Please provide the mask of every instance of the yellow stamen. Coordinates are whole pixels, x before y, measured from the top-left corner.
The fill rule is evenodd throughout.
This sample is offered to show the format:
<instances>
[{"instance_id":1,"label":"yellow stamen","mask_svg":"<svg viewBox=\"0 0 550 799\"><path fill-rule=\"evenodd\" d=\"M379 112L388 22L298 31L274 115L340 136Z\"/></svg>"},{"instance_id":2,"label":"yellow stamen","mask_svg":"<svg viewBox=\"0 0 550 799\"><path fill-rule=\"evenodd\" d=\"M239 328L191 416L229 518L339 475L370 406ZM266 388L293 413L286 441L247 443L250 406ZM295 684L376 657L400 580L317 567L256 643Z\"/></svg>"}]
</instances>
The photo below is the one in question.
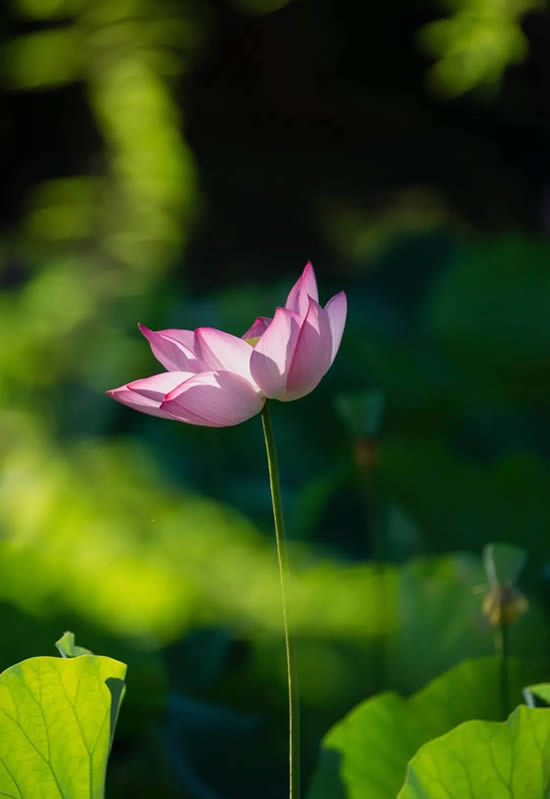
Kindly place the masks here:
<instances>
[{"instance_id":1,"label":"yellow stamen","mask_svg":"<svg viewBox=\"0 0 550 799\"><path fill-rule=\"evenodd\" d=\"M250 346L254 348L259 340L260 337L258 335L257 337L253 337L248 339L244 339Z\"/></svg>"}]
</instances>

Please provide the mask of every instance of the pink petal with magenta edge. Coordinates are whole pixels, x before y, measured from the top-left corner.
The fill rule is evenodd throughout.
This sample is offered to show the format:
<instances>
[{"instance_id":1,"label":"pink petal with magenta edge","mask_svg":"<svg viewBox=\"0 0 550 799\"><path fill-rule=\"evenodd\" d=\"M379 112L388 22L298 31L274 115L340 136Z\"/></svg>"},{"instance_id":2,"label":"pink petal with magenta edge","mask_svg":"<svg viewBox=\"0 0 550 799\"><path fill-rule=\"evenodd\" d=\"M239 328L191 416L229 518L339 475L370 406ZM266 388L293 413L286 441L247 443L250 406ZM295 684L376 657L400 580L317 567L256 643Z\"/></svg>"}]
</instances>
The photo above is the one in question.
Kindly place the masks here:
<instances>
[{"instance_id":1,"label":"pink petal with magenta edge","mask_svg":"<svg viewBox=\"0 0 550 799\"><path fill-rule=\"evenodd\" d=\"M160 408L175 418L179 417L196 425L214 427L233 426L245 421L260 412L264 403L264 399L255 386L238 375L227 371L211 371L195 375L168 395Z\"/></svg>"},{"instance_id":2,"label":"pink petal with magenta edge","mask_svg":"<svg viewBox=\"0 0 550 799\"><path fill-rule=\"evenodd\" d=\"M305 267L302 274L291 290L288 296L285 304L285 308L298 313L302 319L306 316L309 306L309 296L318 302L318 292L315 274L312 264L308 262Z\"/></svg>"},{"instance_id":3,"label":"pink petal with magenta edge","mask_svg":"<svg viewBox=\"0 0 550 799\"><path fill-rule=\"evenodd\" d=\"M312 391L318 384L330 366L332 350L332 336L328 314L316 301L310 298L309 303L309 310L301 328L288 374L286 393L281 399L287 401L301 398Z\"/></svg>"},{"instance_id":4,"label":"pink petal with magenta edge","mask_svg":"<svg viewBox=\"0 0 550 799\"><path fill-rule=\"evenodd\" d=\"M125 385L118 388L105 392L116 401L133 409L149 415L165 418L172 418L170 414L160 409L160 403L137 393L131 390Z\"/></svg>"},{"instance_id":5,"label":"pink petal with magenta edge","mask_svg":"<svg viewBox=\"0 0 550 799\"><path fill-rule=\"evenodd\" d=\"M326 305L325 310L328 316L332 335L332 349L330 363L332 365L340 345L346 321L347 313L347 299L345 293L342 291L330 299Z\"/></svg>"},{"instance_id":6,"label":"pink petal with magenta edge","mask_svg":"<svg viewBox=\"0 0 550 799\"><path fill-rule=\"evenodd\" d=\"M130 390L144 397L152 400L160 404L168 394L185 381L194 376L194 372L172 371L168 371L146 378L133 381L127 385Z\"/></svg>"},{"instance_id":7,"label":"pink petal with magenta edge","mask_svg":"<svg viewBox=\"0 0 550 799\"><path fill-rule=\"evenodd\" d=\"M140 331L148 341L154 356L168 371L191 371L195 373L205 368L194 353L194 331L169 329L160 331L152 331L142 324L138 324Z\"/></svg>"},{"instance_id":8,"label":"pink petal with magenta edge","mask_svg":"<svg viewBox=\"0 0 550 799\"><path fill-rule=\"evenodd\" d=\"M241 337L244 340L260 337L265 331L269 325L271 323L272 319L268 317L258 317L253 324Z\"/></svg>"},{"instance_id":9,"label":"pink petal with magenta edge","mask_svg":"<svg viewBox=\"0 0 550 799\"><path fill-rule=\"evenodd\" d=\"M205 365L204 371L226 371L231 372L250 381L250 359L252 352L252 347L242 339L220 330L213 328L204 327L195 330L195 351Z\"/></svg>"},{"instance_id":10,"label":"pink petal with magenta edge","mask_svg":"<svg viewBox=\"0 0 550 799\"><path fill-rule=\"evenodd\" d=\"M250 369L252 377L267 398L276 398L285 393L288 372L300 331L300 320L297 314L284 308L278 307L271 323L260 338L252 352L250 363Z\"/></svg>"}]
</instances>

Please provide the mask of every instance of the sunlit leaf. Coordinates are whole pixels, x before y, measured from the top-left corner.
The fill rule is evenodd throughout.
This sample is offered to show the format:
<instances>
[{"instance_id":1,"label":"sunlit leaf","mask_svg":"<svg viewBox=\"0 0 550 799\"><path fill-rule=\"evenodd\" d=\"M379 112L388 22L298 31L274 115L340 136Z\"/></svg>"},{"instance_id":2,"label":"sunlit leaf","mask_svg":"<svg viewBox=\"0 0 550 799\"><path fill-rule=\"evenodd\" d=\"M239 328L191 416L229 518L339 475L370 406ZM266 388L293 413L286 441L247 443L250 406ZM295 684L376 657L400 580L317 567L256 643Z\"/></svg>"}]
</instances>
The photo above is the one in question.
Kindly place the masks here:
<instances>
[{"instance_id":1,"label":"sunlit leaf","mask_svg":"<svg viewBox=\"0 0 550 799\"><path fill-rule=\"evenodd\" d=\"M398 799L481 799L547 799L550 776L550 710L518 707L505 723L477 721L466 722L447 734L424 745L410 763L405 784L398 795Z\"/></svg>"},{"instance_id":2,"label":"sunlit leaf","mask_svg":"<svg viewBox=\"0 0 550 799\"><path fill-rule=\"evenodd\" d=\"M91 651L83 647L75 645L75 634L67 630L63 635L56 643L56 647L63 658L70 658L85 655L89 655L93 654Z\"/></svg>"},{"instance_id":3,"label":"sunlit leaf","mask_svg":"<svg viewBox=\"0 0 550 799\"><path fill-rule=\"evenodd\" d=\"M32 658L9 668L0 675L0 795L17 799L57 799L61 796L77 799L103 799L106 767L120 705L124 692L125 664L108 658L87 655L70 659L47 657Z\"/></svg>"}]
</instances>

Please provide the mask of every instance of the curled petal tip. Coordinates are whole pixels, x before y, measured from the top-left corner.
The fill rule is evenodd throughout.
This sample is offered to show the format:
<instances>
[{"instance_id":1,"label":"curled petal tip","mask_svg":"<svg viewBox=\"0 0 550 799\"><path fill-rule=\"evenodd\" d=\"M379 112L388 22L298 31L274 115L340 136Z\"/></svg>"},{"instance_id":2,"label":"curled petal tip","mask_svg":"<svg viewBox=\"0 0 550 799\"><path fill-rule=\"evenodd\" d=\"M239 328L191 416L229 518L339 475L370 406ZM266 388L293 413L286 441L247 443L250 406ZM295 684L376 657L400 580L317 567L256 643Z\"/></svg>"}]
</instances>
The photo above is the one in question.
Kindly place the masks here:
<instances>
[{"instance_id":1,"label":"curled petal tip","mask_svg":"<svg viewBox=\"0 0 550 799\"><path fill-rule=\"evenodd\" d=\"M154 331L145 325L138 321L137 326L141 334L151 343L151 340L155 335Z\"/></svg>"}]
</instances>

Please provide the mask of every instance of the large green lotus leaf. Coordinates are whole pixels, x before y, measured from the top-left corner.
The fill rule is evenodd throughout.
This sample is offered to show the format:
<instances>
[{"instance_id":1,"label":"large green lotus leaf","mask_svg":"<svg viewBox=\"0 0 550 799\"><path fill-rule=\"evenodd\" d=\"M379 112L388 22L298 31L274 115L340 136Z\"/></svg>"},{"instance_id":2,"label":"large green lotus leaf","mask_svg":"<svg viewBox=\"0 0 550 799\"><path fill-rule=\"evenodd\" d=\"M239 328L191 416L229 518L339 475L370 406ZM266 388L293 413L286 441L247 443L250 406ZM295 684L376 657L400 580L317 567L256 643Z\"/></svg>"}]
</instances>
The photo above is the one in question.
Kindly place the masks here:
<instances>
[{"instance_id":1,"label":"large green lotus leaf","mask_svg":"<svg viewBox=\"0 0 550 799\"><path fill-rule=\"evenodd\" d=\"M313 779L309 799L394 799L405 778L407 763L420 746L467 720L477 718L491 720L503 718L510 708L503 709L500 678L500 663L495 657L464 661L407 700L394 693L384 693L362 703L332 729L324 739L319 764ZM533 670L512 659L509 672L508 693L514 705L521 700L521 691Z\"/></svg>"},{"instance_id":2,"label":"large green lotus leaf","mask_svg":"<svg viewBox=\"0 0 550 799\"><path fill-rule=\"evenodd\" d=\"M550 709L536 709L519 706L505 723L477 721L466 722L447 734L423 746L410 763L405 784L398 795L398 799L508 799L547 799L550 779Z\"/></svg>"},{"instance_id":3,"label":"large green lotus leaf","mask_svg":"<svg viewBox=\"0 0 550 799\"><path fill-rule=\"evenodd\" d=\"M9 668L0 675L0 796L23 799L103 799L106 767L119 708L124 692L126 665L110 658L86 655L70 659L47 657L31 658Z\"/></svg>"}]
</instances>

